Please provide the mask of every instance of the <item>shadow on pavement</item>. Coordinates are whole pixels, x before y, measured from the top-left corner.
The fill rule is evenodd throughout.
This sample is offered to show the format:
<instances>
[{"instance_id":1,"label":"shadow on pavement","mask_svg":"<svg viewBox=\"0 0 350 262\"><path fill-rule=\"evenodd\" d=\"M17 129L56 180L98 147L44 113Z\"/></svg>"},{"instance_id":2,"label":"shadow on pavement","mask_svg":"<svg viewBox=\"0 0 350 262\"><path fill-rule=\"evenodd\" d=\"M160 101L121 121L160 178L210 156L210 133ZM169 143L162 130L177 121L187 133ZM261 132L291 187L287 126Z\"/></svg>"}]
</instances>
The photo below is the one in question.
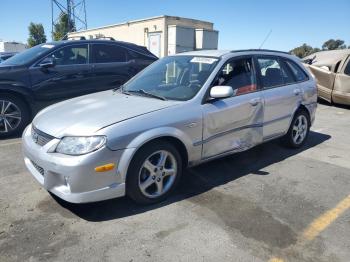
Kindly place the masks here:
<instances>
[{"instance_id":1,"label":"shadow on pavement","mask_svg":"<svg viewBox=\"0 0 350 262\"><path fill-rule=\"evenodd\" d=\"M324 134L311 131L307 142L301 149L290 149L282 147L277 141L269 142L258 146L250 150L213 161L189 169L184 172L182 180L177 189L169 199L164 202L158 204L146 206L141 206L136 204L127 198L121 198L86 204L72 204L56 198L55 199L60 205L66 208L79 217L86 220L95 222L116 219L133 215L162 207L178 201L183 200L208 191L218 186L228 183L248 174L263 175L269 175L269 173L261 170L270 165L284 160L301 152L318 145L331 138L331 136Z\"/></svg>"}]
</instances>

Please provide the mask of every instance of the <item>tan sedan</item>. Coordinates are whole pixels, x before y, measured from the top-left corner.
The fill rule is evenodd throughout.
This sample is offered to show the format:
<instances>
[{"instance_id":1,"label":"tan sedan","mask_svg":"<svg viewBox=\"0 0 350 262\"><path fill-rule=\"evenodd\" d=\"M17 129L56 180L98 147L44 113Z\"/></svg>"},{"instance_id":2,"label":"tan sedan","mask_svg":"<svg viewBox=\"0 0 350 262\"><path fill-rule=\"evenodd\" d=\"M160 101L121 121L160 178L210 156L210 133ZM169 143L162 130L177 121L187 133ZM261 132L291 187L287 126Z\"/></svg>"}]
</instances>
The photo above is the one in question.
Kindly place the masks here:
<instances>
[{"instance_id":1,"label":"tan sedan","mask_svg":"<svg viewBox=\"0 0 350 262\"><path fill-rule=\"evenodd\" d=\"M323 51L316 53L304 58L303 60L307 67L312 73L315 77L317 81L318 91L318 95L319 97L328 101L340 104L350 105L350 49L344 49L340 50Z\"/></svg>"}]
</instances>

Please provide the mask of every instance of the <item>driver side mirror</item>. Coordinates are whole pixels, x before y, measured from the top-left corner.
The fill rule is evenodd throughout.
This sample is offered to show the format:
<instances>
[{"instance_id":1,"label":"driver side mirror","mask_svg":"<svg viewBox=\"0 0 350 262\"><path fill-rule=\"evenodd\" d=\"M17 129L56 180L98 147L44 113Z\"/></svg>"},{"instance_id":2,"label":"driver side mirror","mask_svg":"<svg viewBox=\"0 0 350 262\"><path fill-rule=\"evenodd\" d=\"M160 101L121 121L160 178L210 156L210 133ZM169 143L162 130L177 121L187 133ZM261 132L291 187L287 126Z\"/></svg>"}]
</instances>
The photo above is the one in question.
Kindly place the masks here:
<instances>
[{"instance_id":1,"label":"driver side mirror","mask_svg":"<svg viewBox=\"0 0 350 262\"><path fill-rule=\"evenodd\" d=\"M210 92L210 96L211 98L220 99L231 97L235 94L234 93L233 90L231 86L215 86L211 88Z\"/></svg>"},{"instance_id":2,"label":"driver side mirror","mask_svg":"<svg viewBox=\"0 0 350 262\"><path fill-rule=\"evenodd\" d=\"M44 59L40 62L39 66L42 68L47 68L54 67L56 64L55 59L50 57L48 57Z\"/></svg>"}]
</instances>

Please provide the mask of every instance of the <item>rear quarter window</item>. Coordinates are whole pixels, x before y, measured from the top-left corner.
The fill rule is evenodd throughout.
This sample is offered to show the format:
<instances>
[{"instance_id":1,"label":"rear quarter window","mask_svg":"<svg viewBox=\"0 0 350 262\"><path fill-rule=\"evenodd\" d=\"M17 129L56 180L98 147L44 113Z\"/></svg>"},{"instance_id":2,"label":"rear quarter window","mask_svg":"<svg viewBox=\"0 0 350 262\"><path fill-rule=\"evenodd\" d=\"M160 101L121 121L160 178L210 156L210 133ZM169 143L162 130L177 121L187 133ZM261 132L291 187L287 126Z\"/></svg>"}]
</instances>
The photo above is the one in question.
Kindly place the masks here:
<instances>
[{"instance_id":1,"label":"rear quarter window","mask_svg":"<svg viewBox=\"0 0 350 262\"><path fill-rule=\"evenodd\" d=\"M304 71L305 70L301 69L299 65L298 65L294 62L289 60L285 60L285 62L289 68L292 72L297 82L300 82L308 80L308 76L307 75Z\"/></svg>"}]
</instances>

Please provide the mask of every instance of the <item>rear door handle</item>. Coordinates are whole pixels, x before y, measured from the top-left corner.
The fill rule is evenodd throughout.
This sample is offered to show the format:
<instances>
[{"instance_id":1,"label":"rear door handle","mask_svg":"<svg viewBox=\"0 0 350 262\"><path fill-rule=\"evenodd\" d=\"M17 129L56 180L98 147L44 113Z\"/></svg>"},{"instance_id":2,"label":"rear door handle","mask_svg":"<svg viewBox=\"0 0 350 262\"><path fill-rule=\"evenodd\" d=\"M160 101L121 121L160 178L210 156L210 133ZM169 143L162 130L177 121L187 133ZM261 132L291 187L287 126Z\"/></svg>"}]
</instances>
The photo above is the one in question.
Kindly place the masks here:
<instances>
[{"instance_id":1,"label":"rear door handle","mask_svg":"<svg viewBox=\"0 0 350 262\"><path fill-rule=\"evenodd\" d=\"M261 101L261 99L259 98L253 98L255 99L251 99L249 103L253 106L257 106Z\"/></svg>"},{"instance_id":2,"label":"rear door handle","mask_svg":"<svg viewBox=\"0 0 350 262\"><path fill-rule=\"evenodd\" d=\"M299 89L294 89L294 93L297 97L301 92L301 90Z\"/></svg>"}]
</instances>

